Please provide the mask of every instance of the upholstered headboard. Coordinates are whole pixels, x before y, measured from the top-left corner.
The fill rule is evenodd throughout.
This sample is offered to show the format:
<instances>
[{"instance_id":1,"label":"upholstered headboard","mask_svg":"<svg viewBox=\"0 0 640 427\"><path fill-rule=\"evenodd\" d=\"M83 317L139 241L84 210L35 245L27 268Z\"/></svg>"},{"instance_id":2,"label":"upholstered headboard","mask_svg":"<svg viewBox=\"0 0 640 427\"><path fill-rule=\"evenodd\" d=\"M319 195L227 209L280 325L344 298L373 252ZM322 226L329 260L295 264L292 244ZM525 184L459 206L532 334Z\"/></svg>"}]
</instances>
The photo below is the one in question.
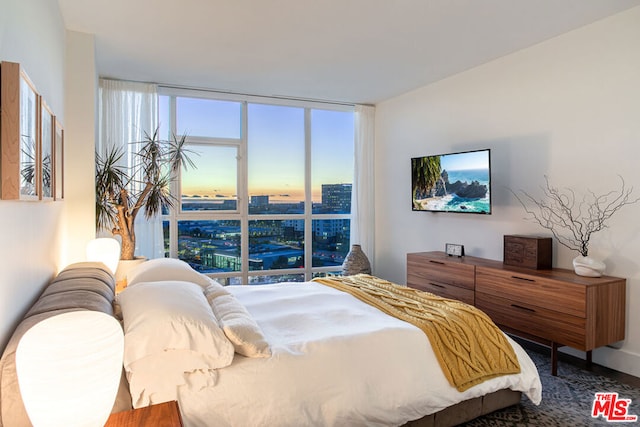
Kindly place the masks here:
<instances>
[{"instance_id":1,"label":"upholstered headboard","mask_svg":"<svg viewBox=\"0 0 640 427\"><path fill-rule=\"evenodd\" d=\"M113 315L113 305L115 290L115 279L109 270L104 264L95 262L84 262L70 265L58 274L48 285L17 327L9 341L0 360L0 426L9 427L19 427L31 425L23 403L18 383L15 354L20 340L27 330L39 322L47 318L70 311L87 310L98 311ZM113 410L115 412L131 409L131 401L126 382L123 375L119 392Z\"/></svg>"}]
</instances>

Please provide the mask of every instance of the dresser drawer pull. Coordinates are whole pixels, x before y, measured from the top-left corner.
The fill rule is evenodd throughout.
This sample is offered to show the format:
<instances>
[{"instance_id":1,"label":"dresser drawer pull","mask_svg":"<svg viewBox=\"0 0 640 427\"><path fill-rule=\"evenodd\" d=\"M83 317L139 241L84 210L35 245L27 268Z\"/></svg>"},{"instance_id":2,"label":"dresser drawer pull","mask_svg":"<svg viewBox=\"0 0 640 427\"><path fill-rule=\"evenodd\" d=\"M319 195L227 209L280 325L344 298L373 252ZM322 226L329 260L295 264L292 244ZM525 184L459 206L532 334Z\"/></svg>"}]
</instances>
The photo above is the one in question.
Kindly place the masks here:
<instances>
[{"instance_id":1,"label":"dresser drawer pull","mask_svg":"<svg viewBox=\"0 0 640 427\"><path fill-rule=\"evenodd\" d=\"M516 304L511 304L512 307L523 310L530 312L535 313L535 310L530 308L521 306Z\"/></svg>"},{"instance_id":2,"label":"dresser drawer pull","mask_svg":"<svg viewBox=\"0 0 640 427\"><path fill-rule=\"evenodd\" d=\"M535 279L531 279L517 276L510 276L514 279L525 281L531 282L535 282L536 281Z\"/></svg>"},{"instance_id":3,"label":"dresser drawer pull","mask_svg":"<svg viewBox=\"0 0 640 427\"><path fill-rule=\"evenodd\" d=\"M442 265L446 264L443 262L433 260L429 260L430 263L441 265Z\"/></svg>"},{"instance_id":4,"label":"dresser drawer pull","mask_svg":"<svg viewBox=\"0 0 640 427\"><path fill-rule=\"evenodd\" d=\"M445 287L445 286L438 284L430 282L429 284L435 287L441 288L444 289Z\"/></svg>"}]
</instances>

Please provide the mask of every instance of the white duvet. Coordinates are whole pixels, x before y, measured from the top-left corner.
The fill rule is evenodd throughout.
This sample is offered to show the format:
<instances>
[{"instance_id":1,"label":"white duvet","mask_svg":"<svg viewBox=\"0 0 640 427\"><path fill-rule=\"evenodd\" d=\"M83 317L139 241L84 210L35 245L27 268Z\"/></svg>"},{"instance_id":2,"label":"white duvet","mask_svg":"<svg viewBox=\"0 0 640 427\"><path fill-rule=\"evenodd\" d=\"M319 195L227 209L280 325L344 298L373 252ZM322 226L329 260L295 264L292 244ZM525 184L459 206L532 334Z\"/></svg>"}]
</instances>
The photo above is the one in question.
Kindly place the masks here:
<instances>
[{"instance_id":1,"label":"white duvet","mask_svg":"<svg viewBox=\"0 0 640 427\"><path fill-rule=\"evenodd\" d=\"M226 287L248 310L258 323L271 346L272 358L247 358L236 354L231 365L219 370L215 385L201 389L180 387L178 400L187 426L376 426L400 425L467 399L505 388L521 391L537 405L541 400L541 386L536 367L521 347L510 339L520 361L522 373L495 378L461 393L449 384L443 375L424 333L412 325L387 315L347 294L317 283L306 283Z\"/></svg>"}]
</instances>

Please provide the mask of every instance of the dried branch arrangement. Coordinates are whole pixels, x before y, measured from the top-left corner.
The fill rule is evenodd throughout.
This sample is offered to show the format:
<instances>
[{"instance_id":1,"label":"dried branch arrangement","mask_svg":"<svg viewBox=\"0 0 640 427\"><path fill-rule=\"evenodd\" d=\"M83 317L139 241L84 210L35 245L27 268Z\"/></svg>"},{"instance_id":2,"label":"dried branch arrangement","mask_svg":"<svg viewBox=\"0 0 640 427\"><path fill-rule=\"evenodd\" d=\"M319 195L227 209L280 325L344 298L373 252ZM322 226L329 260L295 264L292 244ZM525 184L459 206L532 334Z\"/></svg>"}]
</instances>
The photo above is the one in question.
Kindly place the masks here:
<instances>
[{"instance_id":1,"label":"dried branch arrangement","mask_svg":"<svg viewBox=\"0 0 640 427\"><path fill-rule=\"evenodd\" d=\"M521 196L512 191L527 213L544 228L550 231L560 244L572 250L578 251L584 257L588 256L589 243L593 234L607 227L607 221L619 210L624 206L633 204L640 201L640 198L632 198L633 187L627 189L624 179L620 177L621 183L619 191L611 191L601 195L597 195L589 189L580 201L578 200L574 191L570 189L560 189L551 185L547 176L545 176L546 187L542 187L544 198L536 199L527 192L520 190Z\"/></svg>"}]
</instances>

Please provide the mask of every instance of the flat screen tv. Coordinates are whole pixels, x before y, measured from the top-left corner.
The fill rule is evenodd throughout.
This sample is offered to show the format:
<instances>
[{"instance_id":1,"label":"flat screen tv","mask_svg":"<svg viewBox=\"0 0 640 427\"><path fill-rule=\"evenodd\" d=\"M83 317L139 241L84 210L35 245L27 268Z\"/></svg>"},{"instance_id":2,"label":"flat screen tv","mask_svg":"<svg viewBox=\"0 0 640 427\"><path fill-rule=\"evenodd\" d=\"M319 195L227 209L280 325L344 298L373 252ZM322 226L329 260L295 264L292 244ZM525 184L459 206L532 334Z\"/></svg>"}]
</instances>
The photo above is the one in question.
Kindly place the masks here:
<instances>
[{"instance_id":1,"label":"flat screen tv","mask_svg":"<svg viewBox=\"0 0 640 427\"><path fill-rule=\"evenodd\" d=\"M412 210L416 211L491 214L491 184L490 149L417 157L411 159L412 189Z\"/></svg>"}]
</instances>

